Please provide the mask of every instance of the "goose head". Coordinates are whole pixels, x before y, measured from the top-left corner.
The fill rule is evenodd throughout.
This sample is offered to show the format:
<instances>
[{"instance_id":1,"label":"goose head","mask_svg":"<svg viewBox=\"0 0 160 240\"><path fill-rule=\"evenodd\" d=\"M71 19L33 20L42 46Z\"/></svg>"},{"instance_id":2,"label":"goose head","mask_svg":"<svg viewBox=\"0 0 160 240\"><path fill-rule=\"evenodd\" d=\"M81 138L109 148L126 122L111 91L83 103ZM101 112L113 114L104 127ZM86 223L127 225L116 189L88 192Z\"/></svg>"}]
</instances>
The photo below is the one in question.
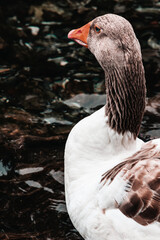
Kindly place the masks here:
<instances>
[{"instance_id":1,"label":"goose head","mask_svg":"<svg viewBox=\"0 0 160 240\"><path fill-rule=\"evenodd\" d=\"M74 40L81 45L89 49L94 55L105 72L106 94L106 101L105 112L108 117L108 123L110 127L119 133L123 134L127 131L133 133L134 137L138 135L142 118L143 116L145 105L145 94L146 92L144 70L142 60L140 45L136 37L133 29L130 23L122 17L114 14L106 14L96 18L80 28L69 31L68 38Z\"/></svg>"},{"instance_id":2,"label":"goose head","mask_svg":"<svg viewBox=\"0 0 160 240\"><path fill-rule=\"evenodd\" d=\"M94 55L101 66L106 72L110 68L119 67L117 68L123 67L128 63L131 58L136 58L136 61L141 61L141 51L139 43L136 37L132 27L130 23L124 18L120 16L113 14L107 14L96 18L82 27L69 32L68 37L69 38L74 40L81 45L87 47Z\"/></svg>"}]
</instances>

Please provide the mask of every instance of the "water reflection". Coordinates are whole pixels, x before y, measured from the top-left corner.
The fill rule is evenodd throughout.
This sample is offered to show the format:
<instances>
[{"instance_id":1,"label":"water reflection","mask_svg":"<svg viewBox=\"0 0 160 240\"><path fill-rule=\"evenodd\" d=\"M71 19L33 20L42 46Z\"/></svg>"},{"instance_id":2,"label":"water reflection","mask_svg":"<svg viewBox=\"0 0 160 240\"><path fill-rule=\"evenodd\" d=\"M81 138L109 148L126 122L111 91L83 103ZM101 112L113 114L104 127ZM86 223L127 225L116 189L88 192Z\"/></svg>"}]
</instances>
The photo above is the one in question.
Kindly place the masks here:
<instances>
[{"instance_id":1,"label":"water reflection","mask_svg":"<svg viewBox=\"0 0 160 240\"><path fill-rule=\"evenodd\" d=\"M3 176L7 176L9 170L10 170L9 166L6 165L5 167L2 161L0 161L0 177Z\"/></svg>"},{"instance_id":2,"label":"water reflection","mask_svg":"<svg viewBox=\"0 0 160 240\"><path fill-rule=\"evenodd\" d=\"M39 167L31 168L33 167L29 168L30 167L26 168L17 170L14 171L21 175L29 174L32 173L39 172L45 169L43 167Z\"/></svg>"}]
</instances>

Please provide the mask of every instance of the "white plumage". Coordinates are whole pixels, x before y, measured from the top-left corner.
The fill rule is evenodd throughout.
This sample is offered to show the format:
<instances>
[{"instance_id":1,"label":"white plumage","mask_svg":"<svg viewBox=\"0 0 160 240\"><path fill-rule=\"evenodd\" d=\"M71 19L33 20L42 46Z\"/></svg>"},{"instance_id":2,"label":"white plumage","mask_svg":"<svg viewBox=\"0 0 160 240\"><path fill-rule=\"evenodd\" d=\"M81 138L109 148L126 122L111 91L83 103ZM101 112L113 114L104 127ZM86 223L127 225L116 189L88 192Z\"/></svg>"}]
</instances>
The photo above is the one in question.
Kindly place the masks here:
<instances>
[{"instance_id":1,"label":"white plumage","mask_svg":"<svg viewBox=\"0 0 160 240\"><path fill-rule=\"evenodd\" d=\"M73 224L85 240L151 240L159 240L160 236L160 143L160 139L150 141L149 143L145 143L128 130L120 133L110 126L104 107L79 122L71 131L67 140L65 150L65 189L67 209Z\"/></svg>"}]
</instances>

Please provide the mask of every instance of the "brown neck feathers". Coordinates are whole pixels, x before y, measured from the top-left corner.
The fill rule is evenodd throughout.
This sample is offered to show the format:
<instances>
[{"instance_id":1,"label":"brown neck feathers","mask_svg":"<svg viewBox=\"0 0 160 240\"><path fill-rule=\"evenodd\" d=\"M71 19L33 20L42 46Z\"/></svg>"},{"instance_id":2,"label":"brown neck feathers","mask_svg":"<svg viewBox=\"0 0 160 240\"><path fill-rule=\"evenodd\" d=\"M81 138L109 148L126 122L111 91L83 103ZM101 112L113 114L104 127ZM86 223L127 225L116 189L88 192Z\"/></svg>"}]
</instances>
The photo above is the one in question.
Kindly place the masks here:
<instances>
[{"instance_id":1,"label":"brown neck feathers","mask_svg":"<svg viewBox=\"0 0 160 240\"><path fill-rule=\"evenodd\" d=\"M132 61L124 67L119 68L113 67L109 69L105 72L106 84L106 91L107 97L105 109L108 117L108 123L110 127L119 133L125 134L123 132L129 131L133 134L136 139L137 134L138 135L142 118L144 113L145 103L145 93L146 95L145 79L143 65L141 61L135 62L137 61Z\"/></svg>"}]
</instances>

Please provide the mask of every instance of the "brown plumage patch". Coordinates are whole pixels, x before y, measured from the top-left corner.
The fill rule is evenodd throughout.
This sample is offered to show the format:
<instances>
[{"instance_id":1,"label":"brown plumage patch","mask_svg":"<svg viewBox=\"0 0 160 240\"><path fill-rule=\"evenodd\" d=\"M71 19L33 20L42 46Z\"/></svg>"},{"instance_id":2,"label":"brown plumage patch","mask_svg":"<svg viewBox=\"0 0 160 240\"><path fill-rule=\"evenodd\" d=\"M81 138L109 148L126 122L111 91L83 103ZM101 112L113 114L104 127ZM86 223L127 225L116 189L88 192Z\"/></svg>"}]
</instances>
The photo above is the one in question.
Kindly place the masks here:
<instances>
[{"instance_id":1,"label":"brown plumage patch","mask_svg":"<svg viewBox=\"0 0 160 240\"><path fill-rule=\"evenodd\" d=\"M105 113L108 118L108 125L117 132L122 134L127 131L131 132L136 137L138 135L142 118L144 113L146 89L145 84L145 77L140 46L133 29L130 23L122 17L112 14L107 14L96 18L92 21L87 41L89 50L93 53L104 70L105 74L106 94L106 98ZM98 26L102 31L98 34L95 33L95 26Z\"/></svg>"},{"instance_id":2,"label":"brown plumage patch","mask_svg":"<svg viewBox=\"0 0 160 240\"><path fill-rule=\"evenodd\" d=\"M125 134L123 132L129 131L134 134L135 139L137 135L138 135L142 118L143 116L145 105L145 95L146 91L145 86L145 80L144 75L143 66L141 62L136 63L136 59L133 59L132 62L123 68L112 68L109 73L105 73L106 79L106 104L105 108L106 116L108 116L108 123L110 127L119 133Z\"/></svg>"},{"instance_id":3,"label":"brown plumage patch","mask_svg":"<svg viewBox=\"0 0 160 240\"><path fill-rule=\"evenodd\" d=\"M111 185L118 173L122 172L122 177L126 182L126 188L124 191L128 193L126 198L120 203L118 207L122 213L129 217L133 219L142 225L147 225L155 221L160 222L160 149L158 150L156 149L156 145L152 144L152 141L144 145L141 150L136 153L104 174L101 181L104 185L109 179Z\"/></svg>"}]
</instances>

